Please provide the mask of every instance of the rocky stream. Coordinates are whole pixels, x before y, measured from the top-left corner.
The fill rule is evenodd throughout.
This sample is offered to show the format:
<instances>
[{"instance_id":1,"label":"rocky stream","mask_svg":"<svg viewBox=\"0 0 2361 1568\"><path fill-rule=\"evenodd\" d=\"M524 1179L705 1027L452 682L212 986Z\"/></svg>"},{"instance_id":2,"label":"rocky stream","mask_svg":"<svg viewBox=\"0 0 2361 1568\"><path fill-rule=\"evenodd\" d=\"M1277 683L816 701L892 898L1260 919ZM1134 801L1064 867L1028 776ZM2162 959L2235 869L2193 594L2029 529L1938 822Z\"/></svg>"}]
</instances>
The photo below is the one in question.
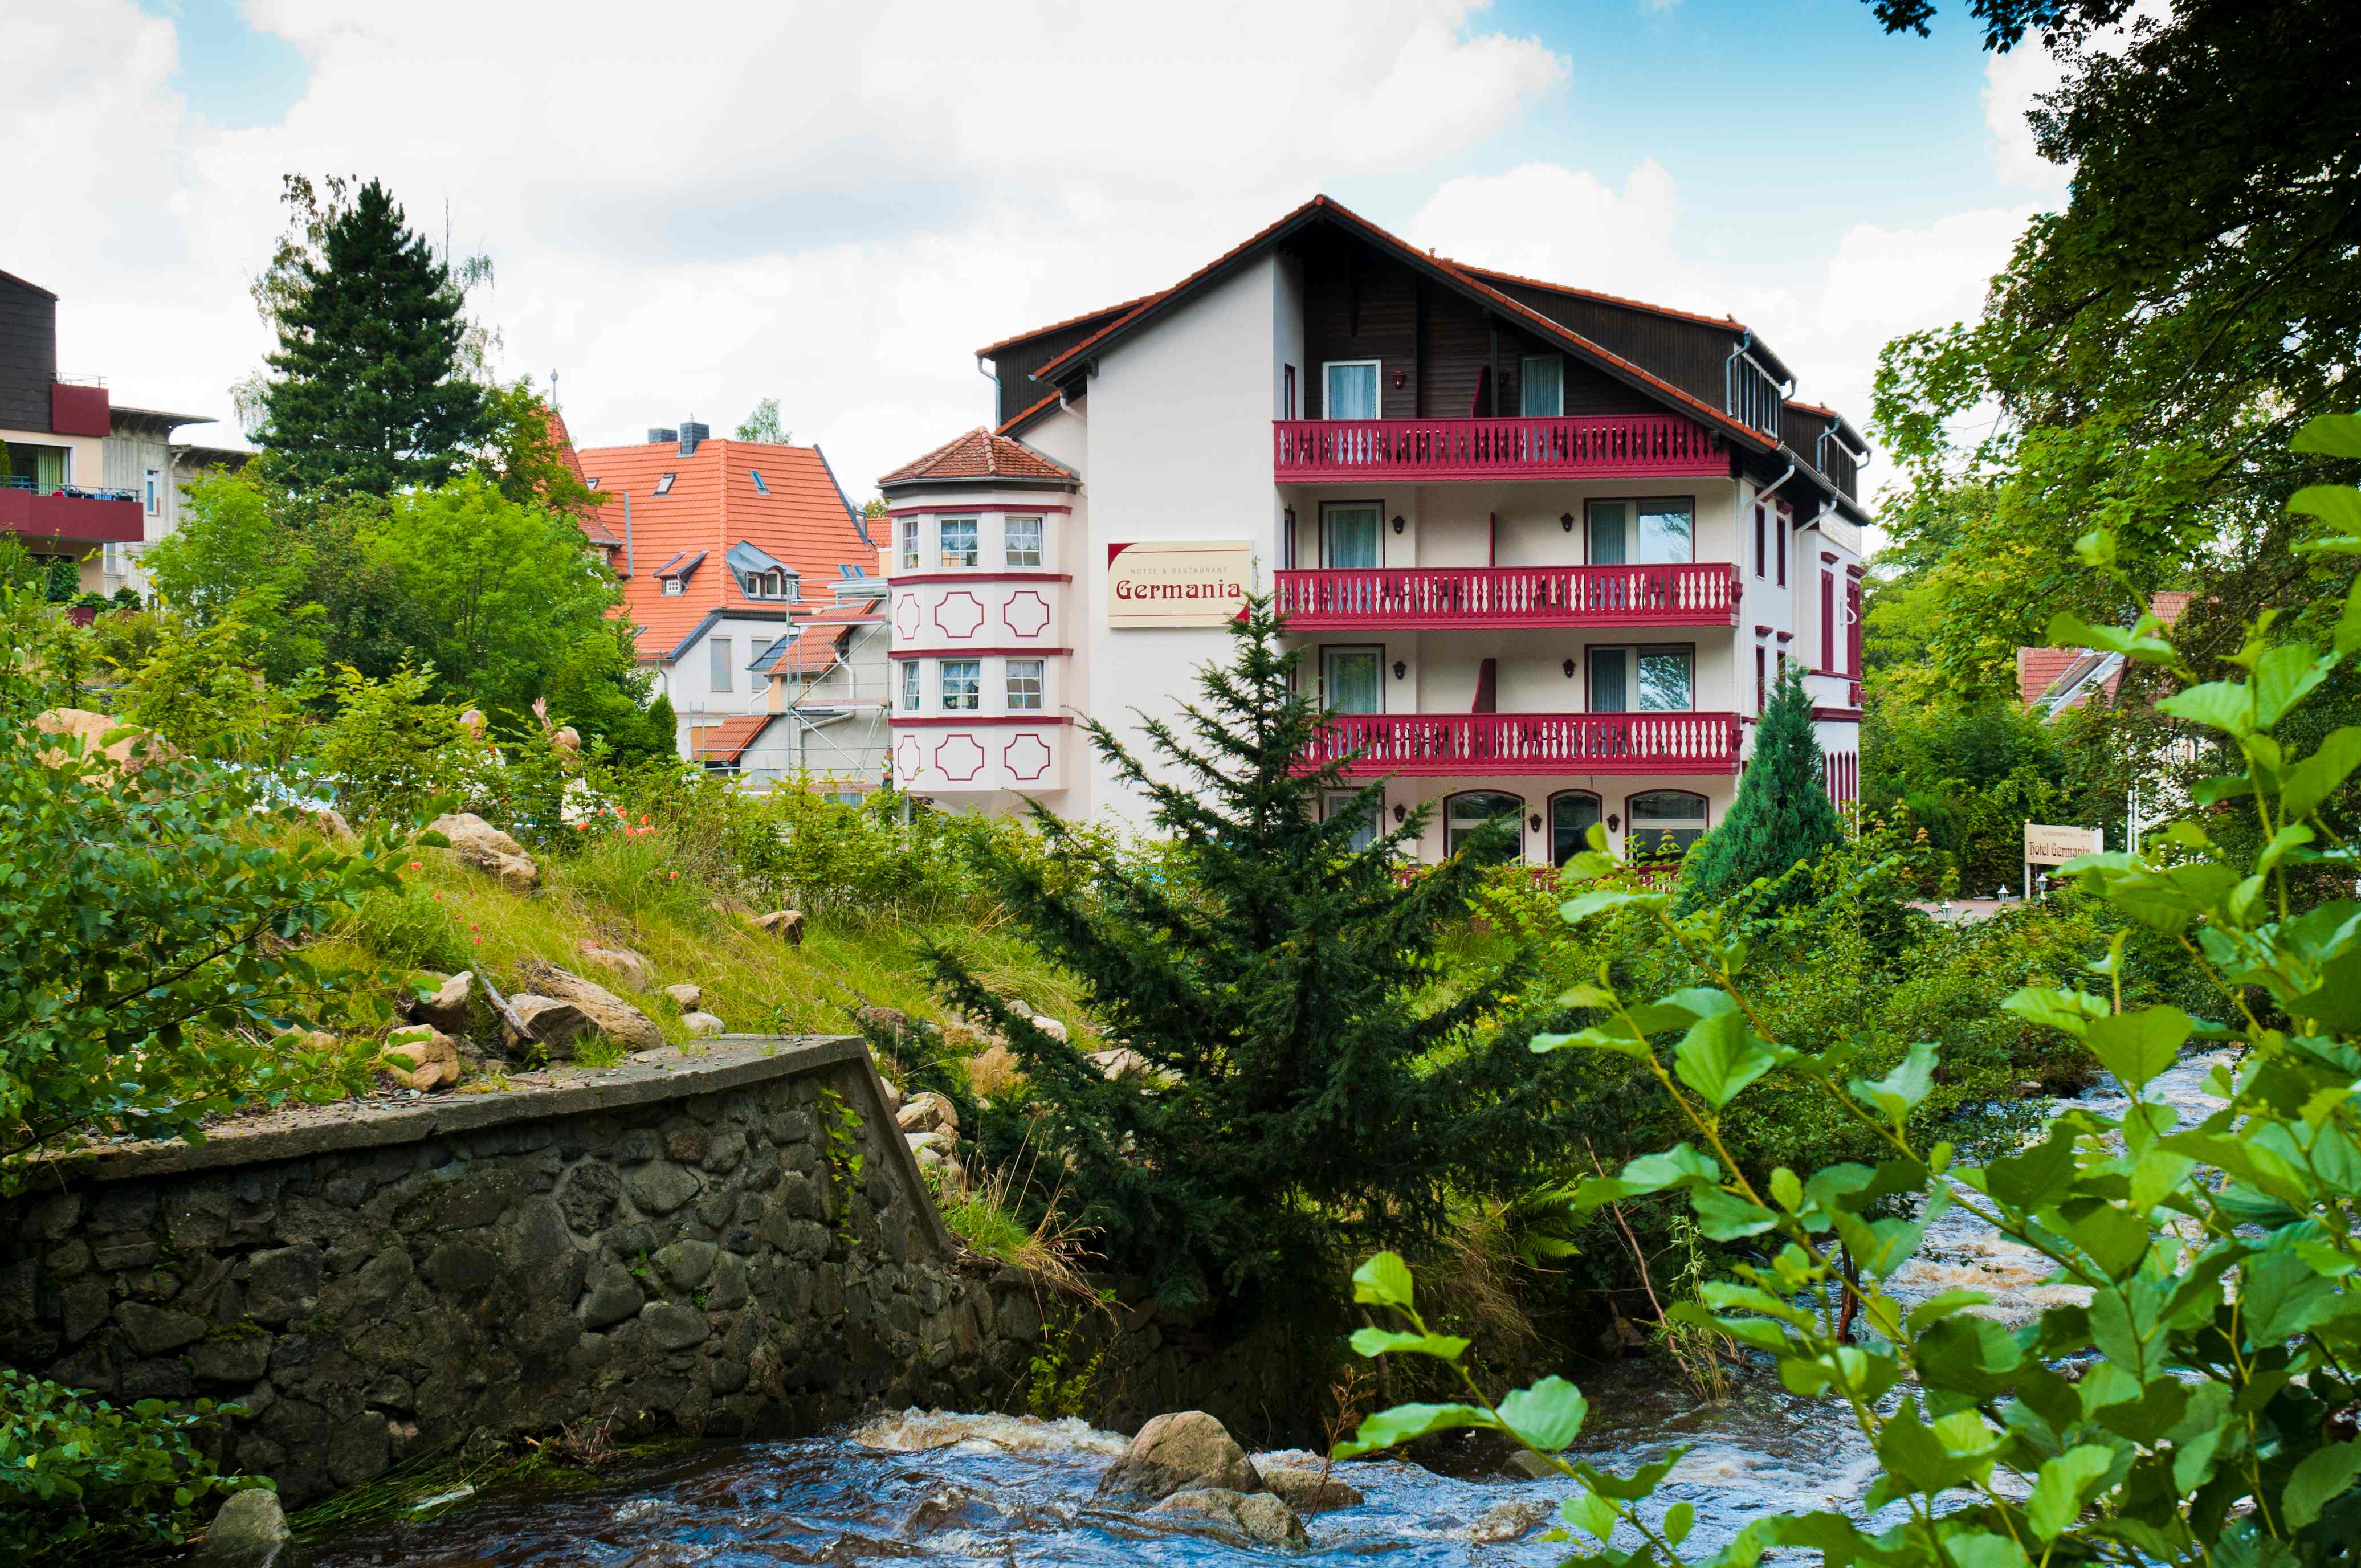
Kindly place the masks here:
<instances>
[{"instance_id":1,"label":"rocky stream","mask_svg":"<svg viewBox=\"0 0 2361 1568\"><path fill-rule=\"evenodd\" d=\"M299 1559L308 1568L476 1568L592 1564L628 1568L722 1568L893 1561L949 1564L1169 1565L1189 1568L1275 1561L1311 1564L1551 1564L1568 1549L1542 1540L1566 1485L1500 1474L1447 1475L1397 1459L1338 1464L1333 1471L1361 1500L1332 1508L1303 1494L1322 1463L1303 1452L1251 1455L1257 1476L1299 1504L1300 1538L1266 1497L1264 1519L1250 1518L1215 1493L1191 1493L1198 1504L1156 1508L1120 1491L1127 1439L1076 1421L912 1410L802 1441L713 1447L610 1475L590 1489L510 1489L433 1504L413 1519L317 1542ZM1692 1501L1698 1513L1690 1554L1702 1557L1765 1512L1814 1508L1856 1508L1874 1469L1867 1446L1840 1409L1788 1397L1764 1376L1741 1376L1730 1398L1698 1404L1660 1366L1630 1362L1585 1382L1593 1415L1579 1457L1622 1471L1682 1444L1689 1449L1657 1499ZM2037 1256L1997 1237L1956 1208L1930 1231L1921 1255L1893 1283L1907 1301L1961 1286L1989 1291L1995 1317L2020 1323L2063 1297ZM2156 1086L2189 1120L2213 1108L2202 1084L2217 1056L2186 1059ZM2121 1110L2120 1095L2109 1083L2080 1102L2103 1113Z\"/></svg>"}]
</instances>

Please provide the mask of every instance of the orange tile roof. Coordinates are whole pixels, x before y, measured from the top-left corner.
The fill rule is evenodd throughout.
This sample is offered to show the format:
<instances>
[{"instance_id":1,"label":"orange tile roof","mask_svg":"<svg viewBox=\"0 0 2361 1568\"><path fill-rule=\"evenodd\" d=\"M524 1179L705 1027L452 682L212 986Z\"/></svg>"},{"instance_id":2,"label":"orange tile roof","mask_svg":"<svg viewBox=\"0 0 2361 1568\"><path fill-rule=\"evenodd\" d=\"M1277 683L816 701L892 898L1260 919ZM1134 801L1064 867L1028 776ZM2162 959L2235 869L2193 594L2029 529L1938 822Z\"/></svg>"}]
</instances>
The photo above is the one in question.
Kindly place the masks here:
<instances>
[{"instance_id":1,"label":"orange tile roof","mask_svg":"<svg viewBox=\"0 0 2361 1568\"><path fill-rule=\"evenodd\" d=\"M827 591L844 564L874 566L877 550L863 540L825 462L816 448L708 438L686 458L672 442L584 449L579 455L586 473L608 497L600 520L620 538L629 526L631 551L614 554L617 569L637 574L624 579L625 613L636 629L640 657L652 660L672 650L712 611L758 609L776 612L791 606L747 598L723 559L730 545L744 540L799 572L807 603ZM664 596L653 574L667 561L700 552L713 556L676 597ZM664 474L675 476L667 495L653 493ZM769 494L757 490L751 475L761 471Z\"/></svg>"},{"instance_id":2,"label":"orange tile roof","mask_svg":"<svg viewBox=\"0 0 2361 1568\"><path fill-rule=\"evenodd\" d=\"M2194 596L2189 591L2167 590L2152 594L2149 611L2168 629L2176 625Z\"/></svg>"},{"instance_id":3,"label":"orange tile roof","mask_svg":"<svg viewBox=\"0 0 2361 1568\"><path fill-rule=\"evenodd\" d=\"M2085 651L2080 649L2024 646L2016 649L2016 675L2021 704L2030 707L2048 692L2060 677L2084 656Z\"/></svg>"},{"instance_id":4,"label":"orange tile roof","mask_svg":"<svg viewBox=\"0 0 2361 1568\"><path fill-rule=\"evenodd\" d=\"M706 730L694 749L696 760L703 761L735 762L777 716L764 713L733 717Z\"/></svg>"},{"instance_id":5,"label":"orange tile roof","mask_svg":"<svg viewBox=\"0 0 2361 1568\"><path fill-rule=\"evenodd\" d=\"M1011 435L1016 428L1029 421L1034 415L1059 400L1063 393L1054 388L1048 395L1002 423L993 433L999 435Z\"/></svg>"},{"instance_id":6,"label":"orange tile roof","mask_svg":"<svg viewBox=\"0 0 2361 1568\"><path fill-rule=\"evenodd\" d=\"M1476 295L1529 322L1543 334L1567 343L1705 419L1709 423L1765 451L1776 444L1762 433L1495 289L1455 263L1420 250L1323 194L1316 196L1161 292L1147 297L1138 306L1033 372L1036 379L1048 380L1058 368L1087 354L1095 345L1145 314L1208 279L1310 213L1325 212L1415 262L1433 269Z\"/></svg>"},{"instance_id":7,"label":"orange tile roof","mask_svg":"<svg viewBox=\"0 0 2361 1568\"><path fill-rule=\"evenodd\" d=\"M919 480L1018 478L1032 479L1075 480L1077 474L1019 442L980 426L879 478L880 487Z\"/></svg>"},{"instance_id":8,"label":"orange tile roof","mask_svg":"<svg viewBox=\"0 0 2361 1568\"><path fill-rule=\"evenodd\" d=\"M1018 343L1112 313L1125 313L1157 298L1158 293L1150 293L1011 335L974 350L978 358L993 356L996 351Z\"/></svg>"}]
</instances>

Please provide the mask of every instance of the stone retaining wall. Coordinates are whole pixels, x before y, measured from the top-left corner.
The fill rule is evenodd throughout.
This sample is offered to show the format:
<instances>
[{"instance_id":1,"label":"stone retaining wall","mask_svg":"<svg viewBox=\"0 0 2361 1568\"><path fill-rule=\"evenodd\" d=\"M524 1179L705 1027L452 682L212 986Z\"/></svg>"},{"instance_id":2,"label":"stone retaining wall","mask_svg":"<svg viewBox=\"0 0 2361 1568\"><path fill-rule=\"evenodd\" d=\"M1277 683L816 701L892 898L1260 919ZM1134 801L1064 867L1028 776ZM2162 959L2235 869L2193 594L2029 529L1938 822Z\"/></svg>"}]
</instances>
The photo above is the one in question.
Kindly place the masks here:
<instances>
[{"instance_id":1,"label":"stone retaining wall","mask_svg":"<svg viewBox=\"0 0 2361 1568\"><path fill-rule=\"evenodd\" d=\"M1005 1406L1040 1338L1040 1304L1029 1276L958 1254L922 1184L859 1040L727 1036L696 1058L655 1052L612 1069L522 1074L503 1091L290 1111L224 1129L204 1143L91 1150L45 1168L33 1190L0 1204L0 1359L115 1398L233 1399L249 1410L223 1434L224 1460L274 1477L290 1508L372 1477L412 1454L613 1417L615 1435L670 1431L719 1438L803 1433L877 1405Z\"/></svg>"}]
</instances>

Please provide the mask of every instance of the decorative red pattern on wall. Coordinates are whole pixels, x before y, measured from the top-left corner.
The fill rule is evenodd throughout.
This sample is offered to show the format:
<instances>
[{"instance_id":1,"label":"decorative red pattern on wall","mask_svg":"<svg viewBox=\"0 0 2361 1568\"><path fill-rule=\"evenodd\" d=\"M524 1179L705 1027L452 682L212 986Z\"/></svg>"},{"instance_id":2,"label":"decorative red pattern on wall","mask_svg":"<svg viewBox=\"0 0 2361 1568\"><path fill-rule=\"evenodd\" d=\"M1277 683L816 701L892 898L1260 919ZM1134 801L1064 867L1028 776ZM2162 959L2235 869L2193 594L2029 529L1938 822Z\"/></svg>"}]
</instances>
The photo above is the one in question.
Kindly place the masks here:
<instances>
[{"instance_id":1,"label":"decorative red pattern on wall","mask_svg":"<svg viewBox=\"0 0 2361 1568\"><path fill-rule=\"evenodd\" d=\"M935 625L945 636L954 639L965 639L972 636L983 622L985 613L982 602L970 593L960 591L946 595L935 608L932 618ZM944 619L946 611L951 616L949 622Z\"/></svg>"},{"instance_id":2,"label":"decorative red pattern on wall","mask_svg":"<svg viewBox=\"0 0 2361 1568\"><path fill-rule=\"evenodd\" d=\"M1274 574L1275 608L1290 618L1290 629L1301 631L1366 628L1403 630L1508 626L1568 627L1618 625L1736 625L1742 588L1738 569L1725 563L1635 565L1281 571Z\"/></svg>"},{"instance_id":3,"label":"decorative red pattern on wall","mask_svg":"<svg viewBox=\"0 0 2361 1568\"><path fill-rule=\"evenodd\" d=\"M1279 482L1399 477L1424 481L1633 476L1728 477L1730 461L1721 436L1682 416L1648 414L1478 419L1274 421L1276 477Z\"/></svg>"},{"instance_id":4,"label":"decorative red pattern on wall","mask_svg":"<svg viewBox=\"0 0 2361 1568\"><path fill-rule=\"evenodd\" d=\"M933 754L934 766L949 782L962 783L972 780L986 762L986 753L982 744L972 735L957 733L946 737L936 744Z\"/></svg>"},{"instance_id":5,"label":"decorative red pattern on wall","mask_svg":"<svg viewBox=\"0 0 2361 1568\"><path fill-rule=\"evenodd\" d=\"M1012 779L1022 782L1037 782L1047 773L1055 761L1055 753L1045 740L1037 735L1024 734L1011 739L1004 749L1004 766Z\"/></svg>"},{"instance_id":6,"label":"decorative red pattern on wall","mask_svg":"<svg viewBox=\"0 0 2361 1568\"><path fill-rule=\"evenodd\" d=\"M1031 589L1023 589L1010 595L1002 609L1001 617L1004 626L1014 634L1023 637L1038 636L1047 628L1051 618L1050 607L1038 592Z\"/></svg>"},{"instance_id":7,"label":"decorative red pattern on wall","mask_svg":"<svg viewBox=\"0 0 2361 1568\"><path fill-rule=\"evenodd\" d=\"M1508 713L1342 715L1323 729L1305 759L1306 765L1345 760L1353 774L1458 775L1489 773L1728 773L1737 769L1741 725L1734 713L1606 713L1602 714Z\"/></svg>"}]
</instances>

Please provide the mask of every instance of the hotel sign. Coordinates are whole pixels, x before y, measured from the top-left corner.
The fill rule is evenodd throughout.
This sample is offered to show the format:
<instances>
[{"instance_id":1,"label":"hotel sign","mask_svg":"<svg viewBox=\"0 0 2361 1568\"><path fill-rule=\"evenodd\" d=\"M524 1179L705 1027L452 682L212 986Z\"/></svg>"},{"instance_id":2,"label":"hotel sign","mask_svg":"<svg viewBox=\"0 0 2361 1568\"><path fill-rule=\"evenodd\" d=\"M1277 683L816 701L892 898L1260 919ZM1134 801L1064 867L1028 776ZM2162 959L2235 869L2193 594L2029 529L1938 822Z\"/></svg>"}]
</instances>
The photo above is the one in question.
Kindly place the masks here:
<instances>
[{"instance_id":1,"label":"hotel sign","mask_svg":"<svg viewBox=\"0 0 2361 1568\"><path fill-rule=\"evenodd\" d=\"M1108 624L1115 628L1217 627L1235 620L1242 610L1253 576L1253 553L1249 540L1214 541L1150 540L1108 545Z\"/></svg>"},{"instance_id":2,"label":"hotel sign","mask_svg":"<svg viewBox=\"0 0 2361 1568\"><path fill-rule=\"evenodd\" d=\"M2103 846L2101 829L2076 827L2034 824L2027 822L2024 830L2024 860L2027 865L2061 865L2083 855L2101 852Z\"/></svg>"}]
</instances>

